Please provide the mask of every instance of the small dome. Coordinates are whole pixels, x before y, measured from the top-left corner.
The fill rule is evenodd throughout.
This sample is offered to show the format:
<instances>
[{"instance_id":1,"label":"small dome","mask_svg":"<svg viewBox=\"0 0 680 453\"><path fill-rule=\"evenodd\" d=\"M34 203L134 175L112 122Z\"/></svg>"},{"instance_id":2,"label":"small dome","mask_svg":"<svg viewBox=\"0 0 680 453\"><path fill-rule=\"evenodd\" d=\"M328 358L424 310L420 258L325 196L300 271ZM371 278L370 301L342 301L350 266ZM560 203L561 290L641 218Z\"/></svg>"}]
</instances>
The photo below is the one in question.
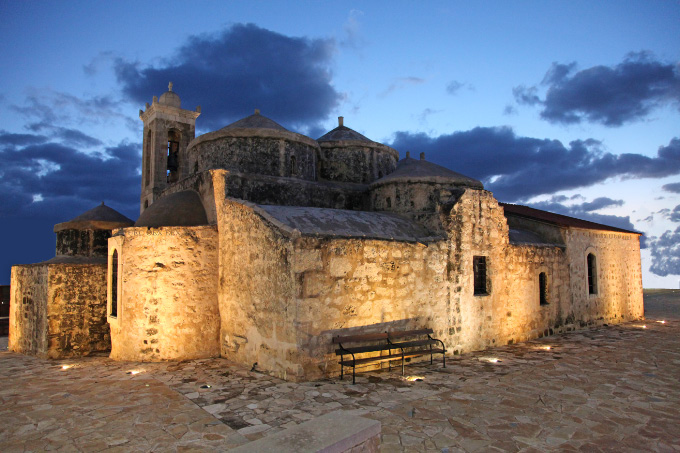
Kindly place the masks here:
<instances>
[{"instance_id":1,"label":"small dome","mask_svg":"<svg viewBox=\"0 0 680 453\"><path fill-rule=\"evenodd\" d=\"M350 128L344 126L343 121L344 121L343 117L338 117L339 125L334 129L330 131L321 137L317 139L317 142L348 141L358 141L370 143L375 143L366 137Z\"/></svg>"},{"instance_id":2,"label":"small dome","mask_svg":"<svg viewBox=\"0 0 680 453\"><path fill-rule=\"evenodd\" d=\"M176 93L171 91L168 91L160 96L159 101L160 104L178 108L182 107L181 106L181 99Z\"/></svg>"},{"instance_id":3,"label":"small dome","mask_svg":"<svg viewBox=\"0 0 680 453\"><path fill-rule=\"evenodd\" d=\"M272 120L260 114L259 110L255 110L254 114L237 121L226 126L219 130L225 130L241 128L246 129L271 129L289 132L289 131L279 124Z\"/></svg>"},{"instance_id":4,"label":"small dome","mask_svg":"<svg viewBox=\"0 0 680 453\"><path fill-rule=\"evenodd\" d=\"M107 206L106 207L103 201L100 205L66 222L56 224L54 228L54 232L70 229L83 230L89 229L100 230L111 230L117 228L122 228L134 225L133 221L117 211Z\"/></svg>"},{"instance_id":5,"label":"small dome","mask_svg":"<svg viewBox=\"0 0 680 453\"><path fill-rule=\"evenodd\" d=\"M195 191L189 190L174 193L161 198L156 201L141 214L134 226L139 227L187 226L199 226L208 224L207 216L200 197Z\"/></svg>"},{"instance_id":6,"label":"small dome","mask_svg":"<svg viewBox=\"0 0 680 453\"><path fill-rule=\"evenodd\" d=\"M419 160L407 157L398 162L395 171L384 177L372 183L371 186L375 186L392 183L427 182L446 184L457 186L469 187L477 189L483 189L483 184L479 181L448 169L448 168L426 161L423 157Z\"/></svg>"}]
</instances>

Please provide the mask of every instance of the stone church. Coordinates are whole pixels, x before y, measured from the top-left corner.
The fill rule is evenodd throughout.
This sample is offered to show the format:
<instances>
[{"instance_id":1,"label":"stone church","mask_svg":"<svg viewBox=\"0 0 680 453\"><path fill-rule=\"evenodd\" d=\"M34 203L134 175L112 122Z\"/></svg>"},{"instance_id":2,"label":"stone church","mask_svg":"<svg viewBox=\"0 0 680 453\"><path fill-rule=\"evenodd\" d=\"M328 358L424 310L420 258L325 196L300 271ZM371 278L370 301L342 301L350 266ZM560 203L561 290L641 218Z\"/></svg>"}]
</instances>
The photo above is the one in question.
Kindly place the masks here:
<instances>
[{"instance_id":1,"label":"stone church","mask_svg":"<svg viewBox=\"0 0 680 453\"><path fill-rule=\"evenodd\" d=\"M115 360L152 361L221 357L289 380L314 379L340 372L332 343L332 336L430 327L452 355L590 326L641 319L643 311L639 233L521 206L499 203L481 182L425 160L425 155L400 157L397 150L373 141L344 125L342 116L337 127L316 140L288 130L258 112L218 130L195 138L195 123L201 112L182 109L180 97L171 89L139 111L144 127L139 219L134 223L104 205L57 227L57 256L50 262L13 267L10 349L50 357L84 354L109 347Z\"/></svg>"}]
</instances>

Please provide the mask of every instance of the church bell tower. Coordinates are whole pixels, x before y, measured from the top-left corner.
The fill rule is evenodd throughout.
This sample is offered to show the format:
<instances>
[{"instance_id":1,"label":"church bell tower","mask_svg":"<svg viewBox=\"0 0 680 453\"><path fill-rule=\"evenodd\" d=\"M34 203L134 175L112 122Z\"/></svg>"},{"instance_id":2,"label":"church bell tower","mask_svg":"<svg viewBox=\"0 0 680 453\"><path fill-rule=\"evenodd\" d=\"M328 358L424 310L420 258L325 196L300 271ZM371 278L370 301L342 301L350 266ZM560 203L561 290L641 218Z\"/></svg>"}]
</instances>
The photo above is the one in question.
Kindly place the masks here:
<instances>
[{"instance_id":1,"label":"church bell tower","mask_svg":"<svg viewBox=\"0 0 680 453\"><path fill-rule=\"evenodd\" d=\"M141 183L140 214L154 202L166 187L188 175L187 163L182 160L189 143L195 136L195 120L200 114L200 106L194 111L181 109L181 99L176 93L172 91L173 85L171 81L168 90L158 98L154 95L152 105L146 104L146 110L140 110L139 115L144 125L143 134L142 179Z\"/></svg>"}]
</instances>

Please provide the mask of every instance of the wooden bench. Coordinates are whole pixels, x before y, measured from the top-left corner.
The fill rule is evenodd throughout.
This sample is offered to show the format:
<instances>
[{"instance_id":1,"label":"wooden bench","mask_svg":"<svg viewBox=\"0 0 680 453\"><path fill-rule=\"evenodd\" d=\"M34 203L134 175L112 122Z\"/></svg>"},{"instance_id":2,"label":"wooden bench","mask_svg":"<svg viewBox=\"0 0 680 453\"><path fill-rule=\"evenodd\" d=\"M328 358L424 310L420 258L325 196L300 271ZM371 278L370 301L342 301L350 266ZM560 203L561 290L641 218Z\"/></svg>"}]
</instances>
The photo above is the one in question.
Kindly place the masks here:
<instances>
[{"instance_id":1,"label":"wooden bench","mask_svg":"<svg viewBox=\"0 0 680 453\"><path fill-rule=\"evenodd\" d=\"M445 356L446 350L443 342L432 337L433 329L421 329L406 331L393 331L360 335L340 336L333 337L333 343L340 347L336 350L336 355L340 356L341 374L340 379L344 379L344 366L352 366L352 376L353 384L355 384L356 366L387 362L391 370L391 361L401 360L402 377L404 373L405 359L426 355L430 355L430 362L433 363L433 354L442 353L443 366L445 367ZM368 354L377 352L381 354L358 358L355 357L359 354ZM351 356L351 359L346 359L345 356ZM442 347L434 348L435 344Z\"/></svg>"}]
</instances>

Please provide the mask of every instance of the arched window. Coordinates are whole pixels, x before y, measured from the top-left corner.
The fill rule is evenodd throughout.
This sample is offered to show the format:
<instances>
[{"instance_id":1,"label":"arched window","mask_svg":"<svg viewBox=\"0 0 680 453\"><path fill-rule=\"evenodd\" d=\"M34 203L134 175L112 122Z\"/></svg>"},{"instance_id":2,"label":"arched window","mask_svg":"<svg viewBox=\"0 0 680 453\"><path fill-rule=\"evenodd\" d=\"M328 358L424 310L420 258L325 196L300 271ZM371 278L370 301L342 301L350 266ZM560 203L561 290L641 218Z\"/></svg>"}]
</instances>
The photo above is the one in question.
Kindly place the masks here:
<instances>
[{"instance_id":1,"label":"arched window","mask_svg":"<svg viewBox=\"0 0 680 453\"><path fill-rule=\"evenodd\" d=\"M117 317L117 305L118 299L117 295L118 277L118 255L117 250L114 250L111 259L111 286L110 288L111 300L110 317Z\"/></svg>"},{"instance_id":2,"label":"arched window","mask_svg":"<svg viewBox=\"0 0 680 453\"><path fill-rule=\"evenodd\" d=\"M539 297L540 305L548 305L547 276L545 272L541 272L539 275Z\"/></svg>"},{"instance_id":3,"label":"arched window","mask_svg":"<svg viewBox=\"0 0 680 453\"><path fill-rule=\"evenodd\" d=\"M290 175L293 176L297 174L297 167L296 156L292 155L290 158Z\"/></svg>"},{"instance_id":4,"label":"arched window","mask_svg":"<svg viewBox=\"0 0 680 453\"><path fill-rule=\"evenodd\" d=\"M588 290L589 294L597 294L598 289L597 286L597 267L596 256L592 253L587 254L587 268Z\"/></svg>"}]
</instances>

